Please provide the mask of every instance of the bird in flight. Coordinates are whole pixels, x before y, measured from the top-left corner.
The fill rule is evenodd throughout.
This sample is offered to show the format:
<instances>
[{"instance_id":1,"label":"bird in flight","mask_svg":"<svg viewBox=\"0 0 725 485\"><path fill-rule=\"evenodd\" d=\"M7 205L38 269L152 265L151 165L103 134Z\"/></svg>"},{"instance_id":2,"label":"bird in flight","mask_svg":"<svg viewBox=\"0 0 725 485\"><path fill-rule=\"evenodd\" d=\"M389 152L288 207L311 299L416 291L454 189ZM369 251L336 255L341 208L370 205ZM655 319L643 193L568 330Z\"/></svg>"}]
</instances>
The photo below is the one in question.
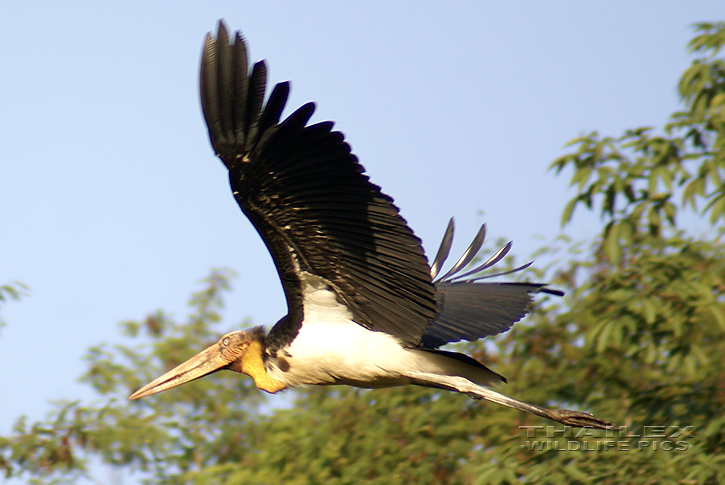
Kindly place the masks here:
<instances>
[{"instance_id":1,"label":"bird in flight","mask_svg":"<svg viewBox=\"0 0 725 485\"><path fill-rule=\"evenodd\" d=\"M473 341L506 331L527 313L534 293L562 294L539 283L501 283L484 281L480 273L500 261L510 249L510 242L479 267L467 269L482 247L485 225L457 263L443 275L439 275L450 251L454 227L451 219L433 263L429 265L420 243L389 197L372 183L341 133L333 130L333 122L307 124L315 109L313 102L304 105L280 122L289 91L289 82L276 84L265 104L266 66L262 60L249 69L245 42L238 32L230 39L224 23L220 21L216 38L208 33L203 46L200 79L201 102L213 149L228 170L233 196L262 238L272 256L284 290L288 311L268 332L262 327L228 333L212 346L133 393L129 399L137 399L164 391L224 368L250 376L261 390L273 393L292 387L314 385L347 385L365 388L416 385L458 392L574 426L614 429L614 425L585 412L543 408L515 400L491 389L505 379L468 355L439 349L444 344L464 340Z\"/></svg>"}]
</instances>

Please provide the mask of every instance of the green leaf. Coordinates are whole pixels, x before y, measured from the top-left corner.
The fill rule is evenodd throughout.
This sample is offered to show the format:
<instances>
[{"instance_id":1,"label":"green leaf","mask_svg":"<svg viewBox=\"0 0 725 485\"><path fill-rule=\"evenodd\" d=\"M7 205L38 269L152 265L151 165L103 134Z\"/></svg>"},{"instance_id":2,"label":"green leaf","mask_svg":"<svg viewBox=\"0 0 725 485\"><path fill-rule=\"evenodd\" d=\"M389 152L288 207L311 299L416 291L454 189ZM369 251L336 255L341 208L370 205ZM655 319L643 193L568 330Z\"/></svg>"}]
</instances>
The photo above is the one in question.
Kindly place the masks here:
<instances>
[{"instance_id":1,"label":"green leaf","mask_svg":"<svg viewBox=\"0 0 725 485\"><path fill-rule=\"evenodd\" d=\"M635 230L635 226L630 219L624 219L618 223L618 236L622 241L622 243L628 246L632 244Z\"/></svg>"},{"instance_id":2,"label":"green leaf","mask_svg":"<svg viewBox=\"0 0 725 485\"><path fill-rule=\"evenodd\" d=\"M711 203L702 211L706 212L708 209L710 212L710 220L711 224L715 224L719 218L724 217L725 219L725 193L713 199Z\"/></svg>"},{"instance_id":3,"label":"green leaf","mask_svg":"<svg viewBox=\"0 0 725 485\"><path fill-rule=\"evenodd\" d=\"M614 265L619 264L621 248L618 239L618 223L612 222L607 225L604 235L604 251L609 262Z\"/></svg>"},{"instance_id":4,"label":"green leaf","mask_svg":"<svg viewBox=\"0 0 725 485\"><path fill-rule=\"evenodd\" d=\"M588 182L591 175L594 169L590 167L584 167L578 169L572 177L570 185L578 184L577 191L581 191Z\"/></svg>"},{"instance_id":5,"label":"green leaf","mask_svg":"<svg viewBox=\"0 0 725 485\"><path fill-rule=\"evenodd\" d=\"M561 217L561 227L565 226L571 219L574 209L579 200L575 198L569 201L565 207Z\"/></svg>"},{"instance_id":6,"label":"green leaf","mask_svg":"<svg viewBox=\"0 0 725 485\"><path fill-rule=\"evenodd\" d=\"M654 323L657 315L657 310L656 306L652 300L646 298L641 301L643 313L646 323L650 324L650 325Z\"/></svg>"}]
</instances>

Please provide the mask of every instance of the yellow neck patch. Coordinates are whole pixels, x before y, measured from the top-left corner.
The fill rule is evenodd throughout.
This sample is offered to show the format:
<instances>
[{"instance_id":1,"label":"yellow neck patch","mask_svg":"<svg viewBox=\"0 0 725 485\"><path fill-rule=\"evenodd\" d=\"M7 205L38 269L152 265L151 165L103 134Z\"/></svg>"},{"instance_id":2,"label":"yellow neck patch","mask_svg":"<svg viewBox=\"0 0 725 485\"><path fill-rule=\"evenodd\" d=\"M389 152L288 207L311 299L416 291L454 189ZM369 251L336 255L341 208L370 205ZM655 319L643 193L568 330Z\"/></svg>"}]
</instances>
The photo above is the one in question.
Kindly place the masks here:
<instances>
[{"instance_id":1,"label":"yellow neck patch","mask_svg":"<svg viewBox=\"0 0 725 485\"><path fill-rule=\"evenodd\" d=\"M242 359L242 372L247 375L253 378L257 387L262 390L271 393L275 393L287 387L284 383L273 378L268 374L264 366L262 355L262 347L261 342L251 341Z\"/></svg>"}]
</instances>

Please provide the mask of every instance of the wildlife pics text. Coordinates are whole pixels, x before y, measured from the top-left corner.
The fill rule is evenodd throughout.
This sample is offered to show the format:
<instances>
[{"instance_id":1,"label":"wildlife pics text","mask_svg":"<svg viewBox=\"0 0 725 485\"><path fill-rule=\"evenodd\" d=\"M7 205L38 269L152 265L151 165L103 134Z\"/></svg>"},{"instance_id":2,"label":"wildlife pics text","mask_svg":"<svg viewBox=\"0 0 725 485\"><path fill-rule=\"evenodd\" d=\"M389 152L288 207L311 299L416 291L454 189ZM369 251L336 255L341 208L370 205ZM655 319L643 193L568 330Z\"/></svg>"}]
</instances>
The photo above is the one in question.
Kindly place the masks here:
<instances>
[{"instance_id":1,"label":"wildlife pics text","mask_svg":"<svg viewBox=\"0 0 725 485\"><path fill-rule=\"evenodd\" d=\"M666 426L658 424L639 426L640 432L635 431L624 425L617 430L598 430L586 427L577 429L569 426L541 425L519 426L520 436L525 438L520 446L521 449L535 452L552 451L586 451L624 452L641 451L682 452L690 450L693 446L692 442L696 437L694 426Z\"/></svg>"}]
</instances>

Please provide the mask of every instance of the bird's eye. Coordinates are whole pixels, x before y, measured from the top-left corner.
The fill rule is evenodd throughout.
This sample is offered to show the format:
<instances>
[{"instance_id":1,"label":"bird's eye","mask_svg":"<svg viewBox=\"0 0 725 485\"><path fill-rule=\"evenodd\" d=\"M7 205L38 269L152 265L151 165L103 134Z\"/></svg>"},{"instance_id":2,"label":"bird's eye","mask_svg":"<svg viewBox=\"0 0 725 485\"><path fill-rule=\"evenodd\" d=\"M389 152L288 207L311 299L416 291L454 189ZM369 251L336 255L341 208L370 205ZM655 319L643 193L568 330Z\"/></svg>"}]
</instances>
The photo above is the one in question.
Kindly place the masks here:
<instances>
[{"instance_id":1,"label":"bird's eye","mask_svg":"<svg viewBox=\"0 0 725 485\"><path fill-rule=\"evenodd\" d=\"M223 344L226 346L230 345L229 344L229 338L224 338L223 340Z\"/></svg>"}]
</instances>

